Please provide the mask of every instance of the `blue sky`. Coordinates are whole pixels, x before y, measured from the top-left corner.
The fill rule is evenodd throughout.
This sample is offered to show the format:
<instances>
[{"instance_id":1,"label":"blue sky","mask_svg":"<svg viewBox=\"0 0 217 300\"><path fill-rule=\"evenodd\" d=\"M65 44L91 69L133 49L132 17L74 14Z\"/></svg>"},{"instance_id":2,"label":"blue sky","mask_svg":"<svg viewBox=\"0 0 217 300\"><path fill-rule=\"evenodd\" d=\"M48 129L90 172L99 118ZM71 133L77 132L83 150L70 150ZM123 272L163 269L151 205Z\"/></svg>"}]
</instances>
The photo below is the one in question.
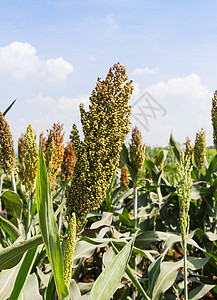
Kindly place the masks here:
<instances>
[{"instance_id":1,"label":"blue sky","mask_svg":"<svg viewBox=\"0 0 217 300\"><path fill-rule=\"evenodd\" d=\"M17 97L17 102L7 116L16 145L20 135L31 122L37 135L51 127L54 122L64 123L66 142L73 122L80 126L78 104L83 101L87 107L89 97L98 77L104 78L108 70L114 63L119 62L127 67L129 78L133 80L135 88L131 103L133 104L141 97L141 102L133 107L132 126L137 125L141 129L144 142L149 145L167 146L171 131L180 144L184 142L187 135L194 141L196 131L204 128L207 135L207 144L212 145L212 129L210 117L211 100L216 89L217 41L216 1L176 1L168 0L144 1L140 0L130 1L114 0L88 1L63 0L49 1L45 0L24 1L0 0L0 77L1 101L0 110L2 111ZM142 97L147 90L152 97L147 100L157 109L154 116L147 103L146 96Z\"/></svg>"}]
</instances>

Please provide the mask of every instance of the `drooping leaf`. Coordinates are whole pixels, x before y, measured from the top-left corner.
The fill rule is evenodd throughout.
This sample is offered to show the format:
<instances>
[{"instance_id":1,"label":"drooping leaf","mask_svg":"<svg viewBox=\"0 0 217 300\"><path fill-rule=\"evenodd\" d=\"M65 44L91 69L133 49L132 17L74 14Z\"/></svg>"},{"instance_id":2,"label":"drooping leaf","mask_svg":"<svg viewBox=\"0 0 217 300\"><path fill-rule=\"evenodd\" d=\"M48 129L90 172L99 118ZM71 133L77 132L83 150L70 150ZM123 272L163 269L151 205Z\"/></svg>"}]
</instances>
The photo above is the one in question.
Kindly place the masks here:
<instances>
[{"instance_id":1,"label":"drooping leaf","mask_svg":"<svg viewBox=\"0 0 217 300\"><path fill-rule=\"evenodd\" d=\"M16 277L20 267L21 262L20 264L18 264L14 267L7 270L4 270L0 272L0 300L3 300L8 299L8 298L10 295L13 288L14 283L16 279Z\"/></svg>"},{"instance_id":2,"label":"drooping leaf","mask_svg":"<svg viewBox=\"0 0 217 300\"><path fill-rule=\"evenodd\" d=\"M15 225L6 219L0 216L0 223L3 229L6 231L10 238L12 242L16 242L15 241L21 234L20 232Z\"/></svg>"},{"instance_id":3,"label":"drooping leaf","mask_svg":"<svg viewBox=\"0 0 217 300\"><path fill-rule=\"evenodd\" d=\"M1 195L1 199L4 203L5 207L6 210L8 215L12 216L12 218L11 222L17 226L18 226L19 223L22 217L22 213L23 203L18 194L12 191L8 191L10 190L6 191Z\"/></svg>"},{"instance_id":4,"label":"drooping leaf","mask_svg":"<svg viewBox=\"0 0 217 300\"><path fill-rule=\"evenodd\" d=\"M63 277L63 265L62 252L60 244L60 240L57 226L54 215L52 201L51 191L48 177L44 160L43 155L42 149L40 146L38 165L36 187L36 195L37 209L39 217L39 223L42 235L46 250L52 269L55 283L59 299L65 299L68 295L68 290L65 284Z\"/></svg>"},{"instance_id":5,"label":"drooping leaf","mask_svg":"<svg viewBox=\"0 0 217 300\"><path fill-rule=\"evenodd\" d=\"M205 295L213 288L215 287L215 285L205 284L201 283L200 285L195 288L191 291L190 290L189 296L189 300L196 300L200 299Z\"/></svg>"},{"instance_id":6,"label":"drooping leaf","mask_svg":"<svg viewBox=\"0 0 217 300\"><path fill-rule=\"evenodd\" d=\"M14 267L21 259L23 255L26 251L39 245L43 243L42 237L43 236L39 235L26 240L20 240L20 238L13 244L10 246L1 250L0 253L0 270L8 269Z\"/></svg>"}]
</instances>

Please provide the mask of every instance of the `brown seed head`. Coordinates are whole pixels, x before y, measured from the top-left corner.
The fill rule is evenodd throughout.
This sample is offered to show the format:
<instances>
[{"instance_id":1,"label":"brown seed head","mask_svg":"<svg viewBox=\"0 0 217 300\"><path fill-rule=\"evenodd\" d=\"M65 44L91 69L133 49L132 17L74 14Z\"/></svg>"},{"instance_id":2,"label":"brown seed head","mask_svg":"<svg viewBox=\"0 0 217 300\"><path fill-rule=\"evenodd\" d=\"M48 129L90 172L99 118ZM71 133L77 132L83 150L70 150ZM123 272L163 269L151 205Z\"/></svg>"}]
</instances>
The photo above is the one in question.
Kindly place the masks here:
<instances>
[{"instance_id":1,"label":"brown seed head","mask_svg":"<svg viewBox=\"0 0 217 300\"><path fill-rule=\"evenodd\" d=\"M194 159L196 164L199 169L201 169L203 165L205 160L206 150L206 135L202 128L197 134L196 132L196 136L194 150Z\"/></svg>"}]
</instances>

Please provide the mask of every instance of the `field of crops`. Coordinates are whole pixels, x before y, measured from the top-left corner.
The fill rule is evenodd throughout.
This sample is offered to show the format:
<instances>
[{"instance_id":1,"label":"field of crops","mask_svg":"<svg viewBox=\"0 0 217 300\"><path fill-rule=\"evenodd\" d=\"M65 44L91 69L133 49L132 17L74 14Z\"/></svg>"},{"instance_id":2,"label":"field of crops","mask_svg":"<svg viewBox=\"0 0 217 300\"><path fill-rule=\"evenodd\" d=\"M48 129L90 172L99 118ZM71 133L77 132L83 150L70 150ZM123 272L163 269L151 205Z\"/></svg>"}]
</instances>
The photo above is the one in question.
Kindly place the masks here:
<instances>
[{"instance_id":1,"label":"field of crops","mask_svg":"<svg viewBox=\"0 0 217 300\"><path fill-rule=\"evenodd\" d=\"M184 145L179 144L171 134L169 138L169 146L163 149L147 147L137 126L132 130L130 143L125 145L125 139L129 131L131 109L129 105L129 100L133 91L133 83L128 80L125 67L116 63L109 71L105 80L98 79L97 84L90 97L90 104L88 112L80 105L81 120L84 137L82 141L77 128L74 124L67 145L63 145L64 137L63 124L54 124L46 133L35 133L31 124L18 140L18 155L15 155L13 140L7 118L13 105L0 114L0 300L31 299L87 299L92 300L123 299L169 299L217 299L217 155L215 149L207 149L205 131L201 130L195 134L195 142L187 138ZM211 115L212 119L214 144L217 148L217 94L213 94ZM39 138L40 144L36 143L36 134Z\"/></svg>"}]
</instances>

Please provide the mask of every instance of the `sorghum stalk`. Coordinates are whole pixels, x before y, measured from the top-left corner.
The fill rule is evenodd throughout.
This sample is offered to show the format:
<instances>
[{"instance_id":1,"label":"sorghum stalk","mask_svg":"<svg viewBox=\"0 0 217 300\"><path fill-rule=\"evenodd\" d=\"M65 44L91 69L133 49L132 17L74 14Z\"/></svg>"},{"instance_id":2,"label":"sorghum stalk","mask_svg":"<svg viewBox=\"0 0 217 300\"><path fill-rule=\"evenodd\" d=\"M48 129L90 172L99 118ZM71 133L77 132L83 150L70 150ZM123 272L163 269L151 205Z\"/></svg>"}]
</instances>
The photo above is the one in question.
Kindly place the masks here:
<instances>
[{"instance_id":1,"label":"sorghum stalk","mask_svg":"<svg viewBox=\"0 0 217 300\"><path fill-rule=\"evenodd\" d=\"M134 217L136 220L137 216L137 186L139 178L142 172L145 158L145 145L143 145L142 136L141 138L141 133L137 127L135 127L132 131L132 135L130 147L130 156L131 166L135 173L135 178L132 178L133 182L134 196Z\"/></svg>"},{"instance_id":2,"label":"sorghum stalk","mask_svg":"<svg viewBox=\"0 0 217 300\"><path fill-rule=\"evenodd\" d=\"M73 262L74 251L76 242L76 218L75 213L72 213L72 215L69 224L68 231L68 235L67 239L66 244L64 255L64 271L63 269L64 276L64 280L67 287L69 290Z\"/></svg>"},{"instance_id":3,"label":"sorghum stalk","mask_svg":"<svg viewBox=\"0 0 217 300\"><path fill-rule=\"evenodd\" d=\"M187 238L189 230L190 221L189 212L191 197L191 188L192 182L191 175L192 167L190 164L190 158L188 157L184 157L184 152L182 152L180 156L180 161L181 162L177 163L177 167L176 180L177 184L176 188L179 202L179 212L181 231L182 240L184 257L184 288L185 300L189 299L188 298L187 283Z\"/></svg>"},{"instance_id":4,"label":"sorghum stalk","mask_svg":"<svg viewBox=\"0 0 217 300\"><path fill-rule=\"evenodd\" d=\"M68 215L70 216L72 212L76 212L77 225L78 229L82 229L86 221L86 217L89 212L98 208L101 204L105 197L106 193L119 162L119 156L125 137L129 131L129 117L131 109L128 103L133 90L131 81L127 81L126 68L118 63L113 66L109 71L105 80L98 78L96 87L90 98L89 111L86 112L82 104L80 106L81 119L84 138L82 143L77 129L74 124L70 137L75 153L76 159L71 186L67 187L66 194Z\"/></svg>"}]
</instances>

